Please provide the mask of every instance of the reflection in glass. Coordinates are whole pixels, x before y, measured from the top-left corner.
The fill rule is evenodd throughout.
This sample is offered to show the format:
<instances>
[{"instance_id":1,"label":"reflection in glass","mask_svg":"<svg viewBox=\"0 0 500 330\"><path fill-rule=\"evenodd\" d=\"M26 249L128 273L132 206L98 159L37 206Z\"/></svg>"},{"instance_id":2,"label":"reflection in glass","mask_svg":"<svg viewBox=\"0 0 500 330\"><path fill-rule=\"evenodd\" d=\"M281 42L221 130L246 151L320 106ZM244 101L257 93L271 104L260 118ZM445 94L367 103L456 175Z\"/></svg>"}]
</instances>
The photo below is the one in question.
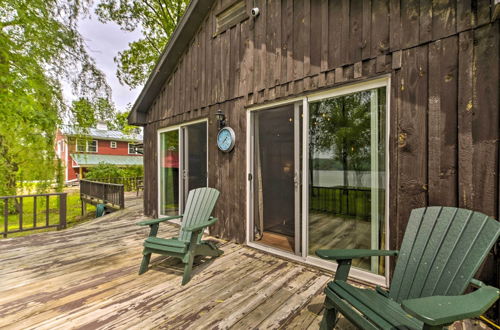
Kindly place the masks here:
<instances>
[{"instance_id":1,"label":"reflection in glass","mask_svg":"<svg viewBox=\"0 0 500 330\"><path fill-rule=\"evenodd\" d=\"M160 215L177 215L179 211L179 130L173 130L160 134Z\"/></svg>"},{"instance_id":2,"label":"reflection in glass","mask_svg":"<svg viewBox=\"0 0 500 330\"><path fill-rule=\"evenodd\" d=\"M309 103L310 112L309 125L309 234L309 255L313 255L317 249L382 249L385 245L385 179L386 175L385 158L385 133L386 89L384 87ZM380 274L384 274L384 258L373 257L353 261L353 265Z\"/></svg>"},{"instance_id":3,"label":"reflection in glass","mask_svg":"<svg viewBox=\"0 0 500 330\"><path fill-rule=\"evenodd\" d=\"M188 180L186 189L185 190L186 200L189 190L207 186L207 124L204 122L202 123L190 125L186 127L187 132L186 136L187 142L187 148L185 160L187 169Z\"/></svg>"}]
</instances>

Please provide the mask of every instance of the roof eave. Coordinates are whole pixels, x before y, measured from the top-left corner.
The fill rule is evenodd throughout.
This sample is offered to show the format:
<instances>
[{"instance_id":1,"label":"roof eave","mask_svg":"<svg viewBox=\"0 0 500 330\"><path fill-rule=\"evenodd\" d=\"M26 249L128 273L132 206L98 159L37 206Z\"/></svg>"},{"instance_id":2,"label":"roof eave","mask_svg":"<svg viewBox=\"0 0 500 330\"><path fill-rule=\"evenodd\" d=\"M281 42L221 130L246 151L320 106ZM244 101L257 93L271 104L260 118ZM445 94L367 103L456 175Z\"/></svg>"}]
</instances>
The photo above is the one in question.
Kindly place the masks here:
<instances>
[{"instance_id":1,"label":"roof eave","mask_svg":"<svg viewBox=\"0 0 500 330\"><path fill-rule=\"evenodd\" d=\"M146 114L154 100L161 90L164 84L175 68L186 47L188 46L215 1L216 0L192 0L188 6L185 13L173 33L141 92L135 102L129 115L128 120L129 124L133 125L142 126L146 124Z\"/></svg>"}]
</instances>

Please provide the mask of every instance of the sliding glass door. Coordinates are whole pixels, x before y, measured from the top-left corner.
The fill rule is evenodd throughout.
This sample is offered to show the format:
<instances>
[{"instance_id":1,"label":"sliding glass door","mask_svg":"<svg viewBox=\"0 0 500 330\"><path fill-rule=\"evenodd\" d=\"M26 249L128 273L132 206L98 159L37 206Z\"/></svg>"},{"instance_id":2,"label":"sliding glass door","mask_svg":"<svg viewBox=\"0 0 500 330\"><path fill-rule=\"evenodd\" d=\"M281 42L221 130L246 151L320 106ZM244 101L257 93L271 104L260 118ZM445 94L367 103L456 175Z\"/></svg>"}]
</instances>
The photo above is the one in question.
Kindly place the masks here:
<instances>
[{"instance_id":1,"label":"sliding glass door","mask_svg":"<svg viewBox=\"0 0 500 330\"><path fill-rule=\"evenodd\" d=\"M300 125L299 106L292 104L282 106L252 113L252 130L251 137L253 160L253 185L252 189L253 221L254 232L253 241L282 250L298 254L300 253L300 197L300 170L300 143L298 142Z\"/></svg>"},{"instance_id":2,"label":"sliding glass door","mask_svg":"<svg viewBox=\"0 0 500 330\"><path fill-rule=\"evenodd\" d=\"M308 255L313 256L317 249L383 249L385 245L385 229L386 135L386 87L372 89L318 100L309 103L309 166ZM373 257L353 261L353 266L367 270L380 275L384 275L384 258Z\"/></svg>"},{"instance_id":3,"label":"sliding glass door","mask_svg":"<svg viewBox=\"0 0 500 330\"><path fill-rule=\"evenodd\" d=\"M248 190L249 217L248 238L250 245L275 251L280 254L287 252L299 260L327 268L329 262L316 257L315 252L319 249L387 249L386 203L387 165L386 161L387 141L387 79L380 79L358 86L345 87L304 97L294 103L250 110L248 114L249 181ZM386 272L385 257L373 257L353 261L353 266L364 271L353 270L360 278L382 282Z\"/></svg>"},{"instance_id":4,"label":"sliding glass door","mask_svg":"<svg viewBox=\"0 0 500 330\"><path fill-rule=\"evenodd\" d=\"M159 132L159 215L176 215L182 212L189 190L207 186L207 124L205 120L204 122L196 123L168 129Z\"/></svg>"}]
</instances>

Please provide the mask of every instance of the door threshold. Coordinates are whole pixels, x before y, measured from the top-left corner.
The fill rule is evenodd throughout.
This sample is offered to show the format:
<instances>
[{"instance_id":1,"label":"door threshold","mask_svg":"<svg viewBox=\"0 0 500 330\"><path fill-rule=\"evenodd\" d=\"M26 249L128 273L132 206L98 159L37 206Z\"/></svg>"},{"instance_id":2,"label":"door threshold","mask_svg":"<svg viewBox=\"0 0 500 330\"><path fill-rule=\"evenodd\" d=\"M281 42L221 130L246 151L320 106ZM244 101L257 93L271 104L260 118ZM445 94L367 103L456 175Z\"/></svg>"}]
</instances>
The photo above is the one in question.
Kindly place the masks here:
<instances>
[{"instance_id":1,"label":"door threshold","mask_svg":"<svg viewBox=\"0 0 500 330\"><path fill-rule=\"evenodd\" d=\"M307 265L319 268L331 272L336 272L337 267L337 263L310 256L303 257L303 256L294 254L293 252L289 252L262 244L257 241L251 241L246 243L247 246L287 259ZM349 274L349 279L355 282L372 286L374 285L378 285L384 288L388 288L389 284L388 280L385 276L374 274L364 270L352 267Z\"/></svg>"},{"instance_id":2,"label":"door threshold","mask_svg":"<svg viewBox=\"0 0 500 330\"><path fill-rule=\"evenodd\" d=\"M264 231L262 238L255 242L255 243L274 248L294 254L294 241L293 237L273 232L268 231Z\"/></svg>"}]
</instances>

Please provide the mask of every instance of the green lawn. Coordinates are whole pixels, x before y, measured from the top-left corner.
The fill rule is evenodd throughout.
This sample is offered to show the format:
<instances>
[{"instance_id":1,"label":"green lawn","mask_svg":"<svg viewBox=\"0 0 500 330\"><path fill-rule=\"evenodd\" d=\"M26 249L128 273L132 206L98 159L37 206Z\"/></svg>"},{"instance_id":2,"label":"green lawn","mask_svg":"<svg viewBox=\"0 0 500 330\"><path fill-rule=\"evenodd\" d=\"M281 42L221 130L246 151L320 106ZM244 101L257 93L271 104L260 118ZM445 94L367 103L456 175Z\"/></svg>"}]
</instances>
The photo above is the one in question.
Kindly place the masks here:
<instances>
[{"instance_id":1,"label":"green lawn","mask_svg":"<svg viewBox=\"0 0 500 330\"><path fill-rule=\"evenodd\" d=\"M94 218L95 216L95 211L93 207L87 207L89 211L86 217L81 217L81 205L79 193L75 192L76 193L68 193L67 198L67 228L71 227ZM23 198L23 229L28 229L33 228L34 218L34 197ZM51 196L49 199L49 225L55 225L59 223L59 201L57 196ZM46 197L38 197L37 200L37 211L36 209L37 226L45 226L46 222ZM10 214L8 218L8 225L9 231L18 230L19 228L19 214ZM34 233L56 230L56 228L49 228L47 229L41 229L31 230L24 232L9 234L8 237L13 237L30 235ZM0 206L0 239L4 237L1 234L4 230L3 204Z\"/></svg>"}]
</instances>

